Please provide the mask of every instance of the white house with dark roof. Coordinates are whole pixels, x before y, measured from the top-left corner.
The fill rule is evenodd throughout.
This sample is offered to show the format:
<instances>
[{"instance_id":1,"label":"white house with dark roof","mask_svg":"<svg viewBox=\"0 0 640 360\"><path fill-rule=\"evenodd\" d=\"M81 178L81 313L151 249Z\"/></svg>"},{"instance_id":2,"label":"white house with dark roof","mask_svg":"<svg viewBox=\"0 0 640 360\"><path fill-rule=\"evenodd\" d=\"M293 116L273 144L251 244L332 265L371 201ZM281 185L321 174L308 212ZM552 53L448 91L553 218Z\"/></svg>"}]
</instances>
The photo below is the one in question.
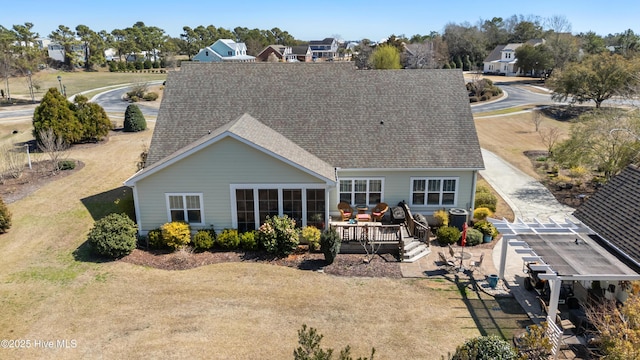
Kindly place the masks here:
<instances>
[{"instance_id":1,"label":"white house with dark roof","mask_svg":"<svg viewBox=\"0 0 640 360\"><path fill-rule=\"evenodd\" d=\"M333 38L326 38L322 40L313 40L309 42L309 46L311 50L312 54L314 60L332 60L338 57L338 43L337 39Z\"/></svg>"},{"instance_id":2,"label":"white house with dark roof","mask_svg":"<svg viewBox=\"0 0 640 360\"><path fill-rule=\"evenodd\" d=\"M230 39L218 39L217 41L201 50L193 57L192 61L197 62L251 62L255 61L255 57L247 55L247 46L243 43L237 43Z\"/></svg>"},{"instance_id":3,"label":"white house with dark roof","mask_svg":"<svg viewBox=\"0 0 640 360\"><path fill-rule=\"evenodd\" d=\"M133 189L137 222L142 234L173 220L186 220L194 228L235 228L241 231L257 229L268 215L289 215L301 226L327 224L330 215L337 217L339 201L365 205L372 209L379 201L394 205L405 200L413 212L428 215L439 209L458 208L469 209L473 207L477 173L484 166L461 70L381 70L359 71L350 63L324 64L307 64L225 63L183 63L182 71L170 73L158 116L145 168L124 182Z\"/></svg>"},{"instance_id":4,"label":"white house with dark roof","mask_svg":"<svg viewBox=\"0 0 640 360\"><path fill-rule=\"evenodd\" d=\"M483 72L486 74L497 74L509 76L519 76L523 74L517 66L516 50L520 47L526 43L510 43L506 45L497 45L491 53L484 60ZM545 43L543 39L534 39L525 42L530 45L535 46Z\"/></svg>"}]
</instances>

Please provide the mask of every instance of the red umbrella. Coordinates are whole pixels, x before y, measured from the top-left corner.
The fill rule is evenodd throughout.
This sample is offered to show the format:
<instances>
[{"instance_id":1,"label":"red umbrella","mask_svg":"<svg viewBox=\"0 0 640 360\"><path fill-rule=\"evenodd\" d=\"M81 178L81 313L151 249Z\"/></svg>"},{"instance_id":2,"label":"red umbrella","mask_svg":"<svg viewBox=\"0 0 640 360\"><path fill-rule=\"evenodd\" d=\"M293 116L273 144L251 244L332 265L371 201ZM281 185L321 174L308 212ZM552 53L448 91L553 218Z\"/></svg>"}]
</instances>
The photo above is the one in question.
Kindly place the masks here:
<instances>
[{"instance_id":1,"label":"red umbrella","mask_svg":"<svg viewBox=\"0 0 640 360\"><path fill-rule=\"evenodd\" d=\"M461 240L461 245L463 248L466 244L466 240L467 226L467 222L463 223L463 228Z\"/></svg>"}]
</instances>

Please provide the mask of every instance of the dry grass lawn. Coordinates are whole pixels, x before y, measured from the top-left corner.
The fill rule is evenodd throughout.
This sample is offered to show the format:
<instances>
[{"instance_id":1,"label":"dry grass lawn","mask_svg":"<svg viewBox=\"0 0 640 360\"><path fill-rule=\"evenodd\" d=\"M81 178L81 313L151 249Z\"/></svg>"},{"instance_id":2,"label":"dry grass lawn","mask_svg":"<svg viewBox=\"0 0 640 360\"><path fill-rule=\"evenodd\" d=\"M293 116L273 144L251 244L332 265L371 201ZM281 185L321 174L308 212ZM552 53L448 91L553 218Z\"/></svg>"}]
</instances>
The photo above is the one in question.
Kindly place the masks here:
<instances>
[{"instance_id":1,"label":"dry grass lawn","mask_svg":"<svg viewBox=\"0 0 640 360\"><path fill-rule=\"evenodd\" d=\"M367 355L372 347L376 347L376 359L437 359L453 351L464 339L479 335L477 319L472 318L468 303L454 284L425 279L345 278L258 263L225 263L182 271L167 271L147 268L116 261L103 263L89 261L83 243L94 220L109 212L128 210L131 205L131 192L121 187L123 181L135 172L135 164L142 147L150 141L151 130L136 134L117 133L102 145L72 150L70 157L86 163L82 170L49 184L27 197L8 206L13 213L13 227L0 238L0 339L22 339L35 340L75 340L78 347L71 349L0 349L1 359L48 358L72 359L89 358L154 358L277 359L290 358L297 343L297 331L303 323L316 328L324 335L323 346L338 349L350 344L356 357ZM522 151L544 148L527 115L476 119L481 145L508 159L524 171L531 167ZM5 143L14 139L5 132L14 124L0 127ZM545 118L544 126L567 126ZM19 138L27 137L24 127Z\"/></svg>"},{"instance_id":2,"label":"dry grass lawn","mask_svg":"<svg viewBox=\"0 0 640 360\"><path fill-rule=\"evenodd\" d=\"M456 286L431 280L363 278L343 278L270 265L251 263L233 263L214 265L183 271L164 271L118 262L97 263L86 260L84 240L95 218L111 211L121 211L130 206L130 193L121 187L122 181L135 172L135 163L143 144L150 142L151 130L136 134L117 133L105 144L72 151L70 157L85 162L82 170L47 185L26 198L9 205L13 215L13 225L8 234L0 235L0 339L76 340L76 349L0 349L0 358L6 359L54 357L64 359L95 358L261 358L276 359L289 358L297 344L297 330L305 323L316 328L325 335L323 346L339 349L349 344L358 356L367 354L375 346L377 359L414 358L437 358L450 352L465 338L476 336L479 332Z\"/></svg>"},{"instance_id":3,"label":"dry grass lawn","mask_svg":"<svg viewBox=\"0 0 640 360\"><path fill-rule=\"evenodd\" d=\"M480 114L476 117L475 122L481 147L493 152L509 162L516 167L535 178L539 177L532 167L530 160L524 155L524 151L535 150L547 151L546 146L541 137L540 132L536 132L532 119L531 112L524 112L497 116L485 117ZM565 139L568 135L570 127L570 123L555 120L544 116L539 130L543 132L545 128L557 127L560 131L560 140Z\"/></svg>"}]
</instances>

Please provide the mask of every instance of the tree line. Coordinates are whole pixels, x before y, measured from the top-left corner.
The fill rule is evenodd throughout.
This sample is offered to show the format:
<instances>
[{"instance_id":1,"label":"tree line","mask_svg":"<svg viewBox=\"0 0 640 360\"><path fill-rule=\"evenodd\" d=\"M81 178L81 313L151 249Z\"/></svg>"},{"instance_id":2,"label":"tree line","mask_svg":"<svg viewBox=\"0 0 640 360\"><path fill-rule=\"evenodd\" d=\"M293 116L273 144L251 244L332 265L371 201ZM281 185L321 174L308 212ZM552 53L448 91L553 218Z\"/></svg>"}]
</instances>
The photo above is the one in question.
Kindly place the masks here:
<instances>
[{"instance_id":1,"label":"tree line","mask_svg":"<svg viewBox=\"0 0 640 360\"><path fill-rule=\"evenodd\" d=\"M495 17L489 20L479 20L476 24L448 22L441 33L432 31L425 35L417 34L408 37L404 35L390 35L387 43L396 46L407 44L423 44L435 55L428 67L438 68L452 67L470 70L481 67L484 59L498 44L521 43L531 39L547 39L546 50L552 60L543 64L552 68L561 68L569 61L575 60L581 50L589 54L601 52L608 46L612 46L623 56L636 53L640 48L640 37L631 30L603 36L590 32L572 35L570 22L563 15L544 18L533 15L514 15L508 18ZM220 39L226 38L247 44L247 53L255 56L268 45L277 44L292 46L306 43L277 27L270 29L251 29L239 26L233 29L227 29L213 25L192 27L184 26L183 31L178 37L171 37L160 27L147 25L140 21L127 28L110 30L95 30L84 24L80 24L73 28L61 24L46 36L63 47L65 51L64 67L71 68L83 65L88 71L96 66L105 64L105 50L114 49L120 59L129 54L145 53L152 57L154 61L174 55L186 55L189 59L201 49ZM5 75L21 75L29 71L37 71L39 65L45 63L46 53L33 46L41 35L33 31L34 23L27 22L6 27L0 24L0 70ZM360 51L366 52L374 43L368 39L360 39ZM71 49L83 45L84 53L79 55Z\"/></svg>"}]
</instances>

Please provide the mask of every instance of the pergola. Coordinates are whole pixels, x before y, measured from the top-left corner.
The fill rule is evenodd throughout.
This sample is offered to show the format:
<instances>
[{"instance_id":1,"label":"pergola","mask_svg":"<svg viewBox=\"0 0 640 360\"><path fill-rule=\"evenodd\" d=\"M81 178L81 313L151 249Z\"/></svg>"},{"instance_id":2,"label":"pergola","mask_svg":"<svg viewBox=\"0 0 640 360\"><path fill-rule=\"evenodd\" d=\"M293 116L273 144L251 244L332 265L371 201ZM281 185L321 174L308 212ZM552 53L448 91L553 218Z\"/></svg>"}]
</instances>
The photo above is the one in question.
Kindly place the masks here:
<instances>
[{"instance_id":1,"label":"pergola","mask_svg":"<svg viewBox=\"0 0 640 360\"><path fill-rule=\"evenodd\" d=\"M499 269L499 277L504 281L508 246L514 246L516 253L524 255L521 259L525 262L536 263L529 265L532 271L543 271L538 274L539 278L549 281L551 291L547 317L547 322L551 329L550 334L554 347L553 352L556 357L560 339L561 331L556 325L555 315L557 310L562 281L625 281L640 280L640 274L625 264L620 257L620 253L615 255L598 241L598 235L583 223L567 219L563 222L551 220L545 223L537 219L532 222L525 222L518 218L512 224L506 220L489 219L496 227L503 236Z\"/></svg>"}]
</instances>

